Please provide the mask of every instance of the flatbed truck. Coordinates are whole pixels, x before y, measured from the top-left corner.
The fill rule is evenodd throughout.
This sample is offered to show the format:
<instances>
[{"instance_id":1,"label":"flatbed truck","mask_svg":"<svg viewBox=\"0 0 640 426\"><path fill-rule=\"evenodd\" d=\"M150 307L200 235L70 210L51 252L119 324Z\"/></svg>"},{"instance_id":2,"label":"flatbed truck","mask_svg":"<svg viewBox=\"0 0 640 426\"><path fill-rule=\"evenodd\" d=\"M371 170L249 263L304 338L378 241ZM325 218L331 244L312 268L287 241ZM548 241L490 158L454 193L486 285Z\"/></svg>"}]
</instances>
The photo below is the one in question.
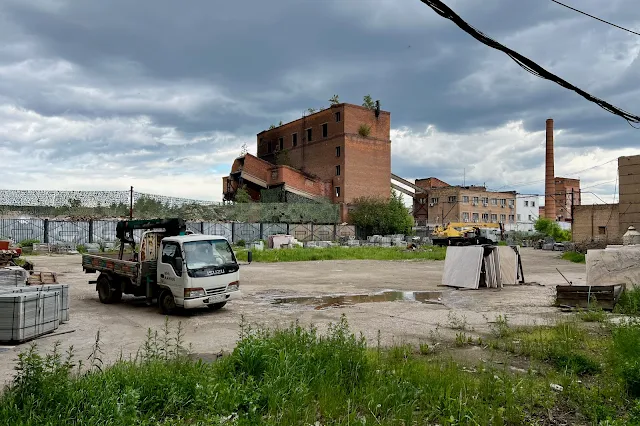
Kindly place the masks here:
<instances>
[{"instance_id":1,"label":"flatbed truck","mask_svg":"<svg viewBox=\"0 0 640 426\"><path fill-rule=\"evenodd\" d=\"M95 284L101 303L110 304L121 302L123 293L145 298L150 305L155 298L162 314L172 314L179 309L191 309L205 307L215 310L221 309L228 302L241 297L239 274L240 266L227 239L222 236L193 234L187 231L185 223L181 219L122 220L116 224L116 234L120 242L119 252L113 255L103 254L82 254L82 266L85 273L99 273L97 280L89 282ZM135 244L134 234L135 230L142 230L139 246ZM125 253L125 247L128 243L131 247L131 253Z\"/></svg>"}]
</instances>

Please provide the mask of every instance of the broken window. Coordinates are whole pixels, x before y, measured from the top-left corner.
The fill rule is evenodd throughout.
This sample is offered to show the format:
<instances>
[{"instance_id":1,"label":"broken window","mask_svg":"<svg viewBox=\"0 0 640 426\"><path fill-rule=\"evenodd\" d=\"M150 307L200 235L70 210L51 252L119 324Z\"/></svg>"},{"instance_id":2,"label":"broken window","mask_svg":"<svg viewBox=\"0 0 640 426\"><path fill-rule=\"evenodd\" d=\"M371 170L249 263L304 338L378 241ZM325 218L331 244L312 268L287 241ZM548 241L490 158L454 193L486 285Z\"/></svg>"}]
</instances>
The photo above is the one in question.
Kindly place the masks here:
<instances>
[{"instance_id":1,"label":"broken window","mask_svg":"<svg viewBox=\"0 0 640 426\"><path fill-rule=\"evenodd\" d=\"M269 153L271 153L272 149L272 145L271 142L268 142L267 151Z\"/></svg>"},{"instance_id":2,"label":"broken window","mask_svg":"<svg viewBox=\"0 0 640 426\"><path fill-rule=\"evenodd\" d=\"M297 133L293 133L292 136L292 146L295 147L297 146Z\"/></svg>"},{"instance_id":3,"label":"broken window","mask_svg":"<svg viewBox=\"0 0 640 426\"><path fill-rule=\"evenodd\" d=\"M479 201L479 197L473 197L473 205L477 205Z\"/></svg>"},{"instance_id":4,"label":"broken window","mask_svg":"<svg viewBox=\"0 0 640 426\"><path fill-rule=\"evenodd\" d=\"M532 201L531 204L532 207L535 207L535 201Z\"/></svg>"},{"instance_id":5,"label":"broken window","mask_svg":"<svg viewBox=\"0 0 640 426\"><path fill-rule=\"evenodd\" d=\"M340 122L341 120L341 112L339 111L335 113L335 120L336 122Z\"/></svg>"},{"instance_id":6,"label":"broken window","mask_svg":"<svg viewBox=\"0 0 640 426\"><path fill-rule=\"evenodd\" d=\"M506 207L506 199L500 199L500 205L504 207L505 205Z\"/></svg>"},{"instance_id":7,"label":"broken window","mask_svg":"<svg viewBox=\"0 0 640 426\"><path fill-rule=\"evenodd\" d=\"M509 215L509 222L512 223L514 222L514 215Z\"/></svg>"},{"instance_id":8,"label":"broken window","mask_svg":"<svg viewBox=\"0 0 640 426\"><path fill-rule=\"evenodd\" d=\"M306 136L307 142L311 142L312 140L312 129L310 128L306 130L307 135Z\"/></svg>"},{"instance_id":9,"label":"broken window","mask_svg":"<svg viewBox=\"0 0 640 426\"><path fill-rule=\"evenodd\" d=\"M324 124L322 124L322 137L325 138L328 136L328 124L326 123Z\"/></svg>"},{"instance_id":10,"label":"broken window","mask_svg":"<svg viewBox=\"0 0 640 426\"><path fill-rule=\"evenodd\" d=\"M488 222L489 220L489 214L487 213L483 213L482 215L482 219L484 222Z\"/></svg>"},{"instance_id":11,"label":"broken window","mask_svg":"<svg viewBox=\"0 0 640 426\"><path fill-rule=\"evenodd\" d=\"M431 198L431 204L437 204L438 202L438 198Z\"/></svg>"}]
</instances>

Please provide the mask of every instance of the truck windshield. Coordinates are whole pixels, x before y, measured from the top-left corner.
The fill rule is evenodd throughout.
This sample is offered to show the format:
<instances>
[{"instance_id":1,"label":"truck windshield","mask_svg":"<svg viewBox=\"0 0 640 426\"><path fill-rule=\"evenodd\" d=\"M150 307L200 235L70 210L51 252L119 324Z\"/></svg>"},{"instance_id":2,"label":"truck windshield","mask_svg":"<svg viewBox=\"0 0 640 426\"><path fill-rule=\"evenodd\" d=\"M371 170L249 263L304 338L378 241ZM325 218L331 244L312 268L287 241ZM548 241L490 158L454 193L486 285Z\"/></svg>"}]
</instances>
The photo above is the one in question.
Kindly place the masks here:
<instances>
[{"instance_id":1,"label":"truck windshield","mask_svg":"<svg viewBox=\"0 0 640 426\"><path fill-rule=\"evenodd\" d=\"M236 262L232 249L226 240L203 240L184 243L184 247L187 267L190 269L199 269L209 267L213 267L222 266L226 264L235 264Z\"/></svg>"}]
</instances>

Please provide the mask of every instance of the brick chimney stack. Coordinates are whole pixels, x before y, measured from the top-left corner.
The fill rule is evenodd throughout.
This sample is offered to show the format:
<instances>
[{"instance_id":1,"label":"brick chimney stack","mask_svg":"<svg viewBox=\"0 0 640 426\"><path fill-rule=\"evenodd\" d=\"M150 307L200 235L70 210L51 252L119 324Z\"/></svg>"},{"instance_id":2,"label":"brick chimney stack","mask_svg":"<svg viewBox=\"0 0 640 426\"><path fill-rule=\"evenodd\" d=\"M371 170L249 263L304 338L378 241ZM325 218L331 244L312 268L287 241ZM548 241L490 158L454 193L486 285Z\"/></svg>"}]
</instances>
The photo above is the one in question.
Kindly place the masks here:
<instances>
[{"instance_id":1,"label":"brick chimney stack","mask_svg":"<svg viewBox=\"0 0 640 426\"><path fill-rule=\"evenodd\" d=\"M554 127L554 123L553 119L546 119L546 146L545 169L545 217L552 220L556 220L555 180L554 163L554 139L553 135Z\"/></svg>"}]
</instances>

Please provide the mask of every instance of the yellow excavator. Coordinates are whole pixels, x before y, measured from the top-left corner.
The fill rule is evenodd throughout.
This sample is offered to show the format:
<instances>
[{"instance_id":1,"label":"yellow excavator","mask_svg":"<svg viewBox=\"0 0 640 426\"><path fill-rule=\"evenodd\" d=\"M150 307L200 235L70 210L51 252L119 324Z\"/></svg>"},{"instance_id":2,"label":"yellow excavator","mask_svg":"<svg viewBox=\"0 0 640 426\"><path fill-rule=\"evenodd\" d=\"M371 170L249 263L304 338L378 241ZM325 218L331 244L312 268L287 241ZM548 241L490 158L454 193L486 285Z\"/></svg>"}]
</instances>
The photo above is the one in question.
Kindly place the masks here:
<instances>
[{"instance_id":1,"label":"yellow excavator","mask_svg":"<svg viewBox=\"0 0 640 426\"><path fill-rule=\"evenodd\" d=\"M437 226L432 233L432 240L434 245L443 246L448 246L452 245L459 246L487 244L494 244L503 239L504 229L502 223L471 223L451 222L444 226Z\"/></svg>"}]
</instances>

